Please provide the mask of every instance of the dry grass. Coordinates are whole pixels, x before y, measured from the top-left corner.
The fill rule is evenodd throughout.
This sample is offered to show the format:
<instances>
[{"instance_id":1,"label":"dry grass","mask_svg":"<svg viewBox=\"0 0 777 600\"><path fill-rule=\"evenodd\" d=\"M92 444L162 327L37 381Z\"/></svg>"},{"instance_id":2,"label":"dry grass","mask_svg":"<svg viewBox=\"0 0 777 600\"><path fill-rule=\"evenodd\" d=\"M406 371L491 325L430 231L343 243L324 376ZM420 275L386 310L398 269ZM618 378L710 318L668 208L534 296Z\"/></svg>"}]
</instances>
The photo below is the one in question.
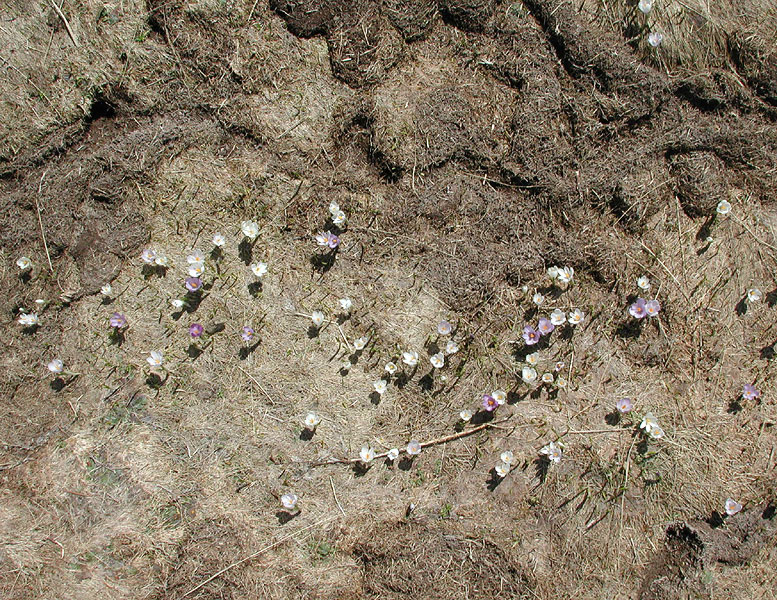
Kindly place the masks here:
<instances>
[{"instance_id":1,"label":"dry grass","mask_svg":"<svg viewBox=\"0 0 777 600\"><path fill-rule=\"evenodd\" d=\"M77 189L59 204L45 204L42 221L57 244L50 276L36 229L23 242L37 269L23 282L14 268L18 248L0 247L0 282L6 290L1 389L9 401L0 437L0 590L6 598L409 598L424 589L433 597L644 598L657 558L676 556L664 542L669 522L709 520L730 495L751 508L774 499L775 458L774 313L777 273L774 206L755 194L773 175L766 159L734 176L738 163L718 161L733 214L716 218L697 169L697 213L674 196L683 180L651 146L645 163L630 163L633 219L611 212L597 167L608 134L626 149L640 139L599 120L602 94L563 73L537 23L515 22L527 41L497 61L499 42L436 22L366 89L351 89L333 77L322 39L297 40L264 4L193 2L168 14L170 45L147 25L145 5L125 4L107 9L120 20L89 19L103 4L81 3L63 8L81 45L75 49L64 31L43 29L40 8L21 9L1 34L32 49L3 58L15 75L0 87L8 145L0 151L19 171L1 182L25 220L34 208L20 200L48 172L55 190L67 189L81 146L49 159L51 131L84 126L78 111L102 83L120 81L136 98L90 126L82 144L101 148L83 167L87 171L150 127L143 115L182 95L162 123L180 136L168 144L149 143L122 157L121 203ZM172 260L165 275L144 272L135 252L121 258L111 303L86 293L63 305L56 298L83 281L84 264L54 224L87 221L104 204L139 214L153 246ZM529 388L520 381L523 325L538 317L530 295L539 288L549 297L541 310L582 308L587 320L566 334L557 331L541 351L540 374L563 360L567 389ZM453 433L461 408L477 408L482 394L500 388L511 393L495 427L426 449L415 460L360 469L326 460L354 458L365 443L380 451ZM743 566L710 562L678 584L678 597L702 579L706 596L766 597L773 595L775 538L764 537L759 551ZM216 230L228 237L222 260L207 259L207 291L196 310L176 314L169 301L184 292L185 256L194 247L209 253ZM723 34L705 31L704 49L667 44L669 66L698 69L723 66ZM322 268L313 235L324 228L332 199L350 215L332 268ZM408 348L418 350L422 363L405 386L394 380L380 399L371 393L386 364ZM626 310L640 274L649 274L662 315L635 328ZM438 322L453 321L460 350L427 385ZM249 262L266 261L271 268L259 288L238 250L240 221L251 218L262 227ZM15 312L40 297L50 301L36 334L16 334ZM560 294L548 291L543 264L568 263L576 265L575 283ZM671 38L690 30L691 5L670 14L658 2L654 11ZM646 411L653 411L667 431L664 440L647 442L634 429ZM56 390L44 365L56 354L78 375ZM705 26L733 32L735 8L716 5ZM131 323L122 344L109 342L107 320L117 310ZM550 440L564 443L565 458L549 468L537 453ZM501 482L491 470L506 448L517 456L516 468ZM195 320L214 330L190 356L188 326ZM146 356L161 349L167 358L161 383L150 379ZM52 78L68 69L90 79L89 86L56 87ZM51 101L31 99L26 81L42 63L48 65L37 81ZM617 31L623 17L591 3L584 8ZM293 516L280 510L279 497L288 491L299 495L301 512ZM636 416L614 420L614 401L634 397ZM198 63L241 37L228 62ZM244 324L256 328L258 344L248 352L238 336ZM306 435L301 422L311 409L323 418L313 436ZM740 400L744 382L755 382L763 396L758 402ZM749 306L740 302L749 287L761 287L767 298ZM53 35L46 62L32 60L49 30ZM323 309L328 324L314 332L306 315ZM350 317L339 316L338 297L355 301ZM366 334L371 342L355 355L348 346ZM553 120L521 118L526 105ZM522 167L537 176L528 186L515 175ZM575 127L581 138L601 145L575 146Z\"/></svg>"}]
</instances>

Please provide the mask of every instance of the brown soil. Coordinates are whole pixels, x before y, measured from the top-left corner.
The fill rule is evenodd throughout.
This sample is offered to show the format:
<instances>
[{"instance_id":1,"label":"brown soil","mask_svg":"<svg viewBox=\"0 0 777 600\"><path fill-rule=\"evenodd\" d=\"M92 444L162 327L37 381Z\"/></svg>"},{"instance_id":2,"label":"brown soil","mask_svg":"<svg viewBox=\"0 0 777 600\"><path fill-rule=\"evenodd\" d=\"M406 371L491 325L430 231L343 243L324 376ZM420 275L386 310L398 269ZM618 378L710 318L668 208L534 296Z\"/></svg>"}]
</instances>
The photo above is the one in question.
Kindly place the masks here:
<instances>
[{"instance_id":1,"label":"brown soil","mask_svg":"<svg viewBox=\"0 0 777 600\"><path fill-rule=\"evenodd\" d=\"M777 47L760 31L776 19L771 5L723 3L714 15L666 2L645 18L631 3L473 0L335 0L67 2L60 9L13 0L0 24L0 199L2 397L6 411L0 427L0 594L5 598L543 598L766 598L775 588L775 345L777 341ZM416 460L361 469L320 463L357 456L363 443L381 450L451 434L461 408L476 408L483 393L498 387L509 391L496 428L425 449ZM539 346L543 372L562 360L569 387L527 389L519 376L528 352L520 332L548 307L583 308L585 323L562 328ZM216 230L229 237L220 259L209 257L205 294L183 311L174 312L190 249L208 250ZM615 399L626 396L661 418L667 438L647 443L629 417L613 413ZM418 369L394 380L385 395L369 394L385 363L411 348L423 355ZM325 209L333 200L349 214L337 252L324 256L311 240L317 231L333 228ZM645 273L662 305L660 318L636 322L626 312ZM442 317L454 323L459 352L446 358L445 380L429 366L429 356L443 348L434 328ZM575 282L567 289L550 286L544 271L553 264L574 266ZM168 269L143 269L138 257L145 246L164 250L172 261ZM259 242L238 248L239 224L249 218L260 222ZM538 450L554 439L565 443L565 457L558 466L539 459ZM516 467L503 481L492 471L501 450L516 454ZM116 310L131 322L121 339L108 339L107 319ZM149 373L145 356L163 348L169 364L160 378ZM292 490L300 496L300 513L280 511L279 496ZM722 520L719 511L729 495L746 504L742 513ZM269 275L257 283L245 266L263 259L271 265ZM190 343L188 325L204 323L209 343ZM52 378L45 364L59 356L73 372ZM321 308L331 322L317 331L304 316ZM314 433L300 426L309 409L325 418ZM41 326L22 330L18 314L35 309ZM651 26L666 32L664 45L654 49L645 40ZM239 345L242 325L257 328L255 346ZM742 385L753 381L763 393L758 400L742 400ZM337 316L337 297L355 300L351 316ZM14 264L22 254L33 259L33 270L21 274ZM761 303L744 301L752 286L765 292ZM352 352L353 339L371 337L364 352ZM715 212L722 199L734 206L728 218ZM539 309L530 300L536 290L548 298ZM100 287L111 282L113 298L100 298Z\"/></svg>"}]
</instances>

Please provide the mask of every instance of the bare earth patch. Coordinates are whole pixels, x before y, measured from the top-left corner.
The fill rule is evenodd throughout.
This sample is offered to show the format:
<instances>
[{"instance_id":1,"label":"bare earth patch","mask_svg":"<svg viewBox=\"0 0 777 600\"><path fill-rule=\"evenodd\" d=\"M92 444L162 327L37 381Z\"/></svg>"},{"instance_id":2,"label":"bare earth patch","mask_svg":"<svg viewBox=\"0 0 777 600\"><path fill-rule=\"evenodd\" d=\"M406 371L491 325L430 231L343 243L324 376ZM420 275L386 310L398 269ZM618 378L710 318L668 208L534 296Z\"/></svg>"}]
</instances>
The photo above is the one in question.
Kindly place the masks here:
<instances>
[{"instance_id":1,"label":"bare earth patch","mask_svg":"<svg viewBox=\"0 0 777 600\"><path fill-rule=\"evenodd\" d=\"M350 1L315 0L69 1L59 3L10 1L0 20L0 282L2 419L0 423L0 597L13 598L541 598L770 598L777 586L775 346L777 342L777 55L774 6L764 2L655 2L646 14L633 2L540 0ZM585 313L580 324L564 323L530 347L523 329L555 311ZM204 256L201 290L188 293L184 286L194 249ZM640 298L661 302L658 316L635 319L628 310ZM553 265L575 269L569 285L547 278ZM326 230L339 236L336 250L317 245L315 235ZM359 462L361 450L383 454L397 447L400 457ZM504 391L504 405L485 411L482 396ZM660 422L662 437L639 428L648 412ZM558 464L540 452L552 441L564 449ZM254 242L240 231L244 220L258 225ZM508 449L513 457L505 477L496 470ZM128 325L113 333L108 321L117 312ZM724 514L728 497L744 505L738 514ZM161 264L143 264L142 250L153 249ZM23 328L19 316L35 312L40 323ZM615 401L630 397L634 411L619 413ZM404 451L412 439L425 444L416 457ZM282 508L284 494L297 495L296 508ZM418 365L403 363L403 352L418 352ZM147 360L153 350L165 357L157 369ZM55 357L65 364L60 374L46 368ZM321 420L312 429L303 424L310 411ZM450 335L436 330L442 319L453 324Z\"/></svg>"}]
</instances>

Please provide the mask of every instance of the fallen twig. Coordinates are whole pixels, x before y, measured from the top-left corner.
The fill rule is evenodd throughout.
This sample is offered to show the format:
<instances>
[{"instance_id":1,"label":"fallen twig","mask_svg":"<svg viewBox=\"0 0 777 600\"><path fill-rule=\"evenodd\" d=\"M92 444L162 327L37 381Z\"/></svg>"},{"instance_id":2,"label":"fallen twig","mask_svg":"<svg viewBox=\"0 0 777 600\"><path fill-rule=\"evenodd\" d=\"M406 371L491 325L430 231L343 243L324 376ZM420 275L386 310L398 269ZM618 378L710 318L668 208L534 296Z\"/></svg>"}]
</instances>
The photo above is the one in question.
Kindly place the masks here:
<instances>
[{"instance_id":1,"label":"fallen twig","mask_svg":"<svg viewBox=\"0 0 777 600\"><path fill-rule=\"evenodd\" d=\"M53 0L49 0L50 3L59 17L62 21L71 40L74 44L77 48L79 45L67 19L61 10L56 4Z\"/></svg>"},{"instance_id":2,"label":"fallen twig","mask_svg":"<svg viewBox=\"0 0 777 600\"><path fill-rule=\"evenodd\" d=\"M471 429L431 440L420 444L422 448L445 443L468 436L491 427L495 427L499 424L509 421L511 417L508 417L499 421L484 423ZM333 464L353 464L362 462L362 458L339 459L335 458L331 458L325 461L318 461L308 463L312 467ZM388 456L388 452L374 455L374 461ZM307 461L297 461L301 463ZM407 453L404 449L402 452Z\"/></svg>"}]
</instances>

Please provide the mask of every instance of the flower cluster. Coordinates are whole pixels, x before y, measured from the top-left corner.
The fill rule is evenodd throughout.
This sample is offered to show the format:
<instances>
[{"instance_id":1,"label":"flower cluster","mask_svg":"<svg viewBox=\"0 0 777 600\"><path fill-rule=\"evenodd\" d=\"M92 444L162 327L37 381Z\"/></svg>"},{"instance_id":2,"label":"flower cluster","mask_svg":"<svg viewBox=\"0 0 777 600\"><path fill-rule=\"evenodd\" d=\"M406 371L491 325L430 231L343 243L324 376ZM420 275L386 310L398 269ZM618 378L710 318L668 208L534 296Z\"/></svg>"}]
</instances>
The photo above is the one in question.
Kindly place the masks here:
<instances>
[{"instance_id":1,"label":"flower cluster","mask_svg":"<svg viewBox=\"0 0 777 600\"><path fill-rule=\"evenodd\" d=\"M569 266L561 267L553 266L547 269L547 274L552 282L558 282L564 285L570 284L574 276L574 269Z\"/></svg>"},{"instance_id":2,"label":"flower cluster","mask_svg":"<svg viewBox=\"0 0 777 600\"><path fill-rule=\"evenodd\" d=\"M650 317L654 317L659 314L661 307L657 299L647 301L640 297L629 307L629 314L637 319L641 319L647 316Z\"/></svg>"},{"instance_id":3,"label":"flower cluster","mask_svg":"<svg viewBox=\"0 0 777 600\"><path fill-rule=\"evenodd\" d=\"M339 237L329 231L324 232L319 232L316 236L316 241L319 246L325 246L334 249L338 247L340 243Z\"/></svg>"},{"instance_id":4,"label":"flower cluster","mask_svg":"<svg viewBox=\"0 0 777 600\"><path fill-rule=\"evenodd\" d=\"M649 435L652 439L659 439L663 437L665 433L663 429L659 424L657 419L650 411L644 415L642 422L640 424L640 429L644 430L645 434Z\"/></svg>"},{"instance_id":5,"label":"flower cluster","mask_svg":"<svg viewBox=\"0 0 777 600\"><path fill-rule=\"evenodd\" d=\"M500 462L497 463L494 469L496 473L499 478L504 478L508 474L512 467L515 463L515 458L512 451L508 451L501 452L500 457Z\"/></svg>"},{"instance_id":6,"label":"flower cluster","mask_svg":"<svg viewBox=\"0 0 777 600\"><path fill-rule=\"evenodd\" d=\"M329 210L332 223L338 227L342 227L346 222L346 216L337 203L333 201L329 206Z\"/></svg>"},{"instance_id":7,"label":"flower cluster","mask_svg":"<svg viewBox=\"0 0 777 600\"><path fill-rule=\"evenodd\" d=\"M557 308L550 313L549 317L540 317L536 328L531 325L525 325L522 336L527 346L534 345L538 343L542 337L548 335L554 331L556 327L560 326L568 322L572 327L579 324L585 319L585 314L578 308L573 309L567 316L562 310Z\"/></svg>"},{"instance_id":8,"label":"flower cluster","mask_svg":"<svg viewBox=\"0 0 777 600\"><path fill-rule=\"evenodd\" d=\"M563 457L563 453L561 445L554 442L550 442L549 444L545 446L540 450L540 454L547 456L548 460L554 463L559 463Z\"/></svg>"}]
</instances>

